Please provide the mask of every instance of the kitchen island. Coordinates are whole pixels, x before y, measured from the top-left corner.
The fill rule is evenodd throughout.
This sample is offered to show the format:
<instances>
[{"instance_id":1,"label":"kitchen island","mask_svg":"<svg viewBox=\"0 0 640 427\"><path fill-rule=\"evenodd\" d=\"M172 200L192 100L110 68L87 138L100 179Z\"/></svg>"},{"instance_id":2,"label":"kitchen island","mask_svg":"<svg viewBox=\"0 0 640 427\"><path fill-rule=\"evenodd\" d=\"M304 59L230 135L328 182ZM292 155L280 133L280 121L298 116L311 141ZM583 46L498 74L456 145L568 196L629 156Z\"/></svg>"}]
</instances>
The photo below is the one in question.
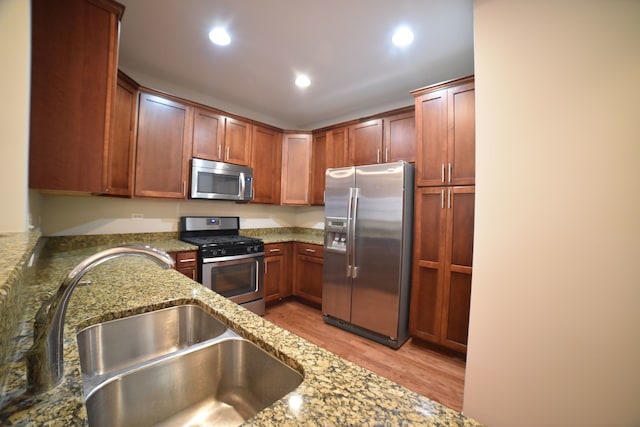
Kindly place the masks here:
<instances>
[{"instance_id":1,"label":"kitchen island","mask_svg":"<svg viewBox=\"0 0 640 427\"><path fill-rule=\"evenodd\" d=\"M37 245L25 244L22 250L40 252L34 268L26 268L20 286L24 287L18 330L8 342L9 357L5 365L6 380L0 398L0 425L87 425L76 335L77 331L92 324L181 304L196 304L217 317L243 337L253 342L304 375L304 380L296 390L247 421L244 425L256 426L277 425L370 426L391 425L474 426L478 424L462 415L326 351L242 308L173 270L163 270L147 259L136 257L123 257L106 262L87 274L84 278L91 280L91 285L76 288L70 300L65 321L64 338L64 378L58 386L41 395L31 396L26 394L26 370L22 358L32 341L32 320L44 297L59 286L62 279L76 264L95 252L118 244L139 242L146 243L167 251L188 250L193 247L174 239L148 239L138 236L110 241L95 240L88 244L84 240L52 239L40 249ZM12 280L11 273L3 272L2 283ZM8 310L11 300L3 299L1 309ZM27 263L31 255L25 252L20 262Z\"/></svg>"}]
</instances>

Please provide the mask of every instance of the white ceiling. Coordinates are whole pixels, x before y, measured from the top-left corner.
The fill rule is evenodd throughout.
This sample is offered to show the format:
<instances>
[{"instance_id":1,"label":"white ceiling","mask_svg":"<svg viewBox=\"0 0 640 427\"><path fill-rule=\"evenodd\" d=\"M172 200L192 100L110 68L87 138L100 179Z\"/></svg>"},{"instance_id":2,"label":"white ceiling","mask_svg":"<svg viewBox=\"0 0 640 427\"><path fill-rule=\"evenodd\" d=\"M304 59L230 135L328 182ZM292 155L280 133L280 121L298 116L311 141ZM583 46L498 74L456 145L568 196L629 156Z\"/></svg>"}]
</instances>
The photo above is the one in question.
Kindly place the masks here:
<instances>
[{"instance_id":1,"label":"white ceiling","mask_svg":"<svg viewBox=\"0 0 640 427\"><path fill-rule=\"evenodd\" d=\"M413 104L410 90L473 73L473 27L472 0L120 0L126 7L121 27L120 67L145 86L145 76L201 95L203 99L215 100L213 106L287 129L308 129ZM409 47L397 48L391 42L392 31L401 24L409 25L415 33L415 40ZM227 26L233 42L225 47L214 46L208 39L209 29L220 24ZM313 82L309 88L301 89L292 84L297 72L307 73ZM154 88L172 91L155 83Z\"/></svg>"}]
</instances>

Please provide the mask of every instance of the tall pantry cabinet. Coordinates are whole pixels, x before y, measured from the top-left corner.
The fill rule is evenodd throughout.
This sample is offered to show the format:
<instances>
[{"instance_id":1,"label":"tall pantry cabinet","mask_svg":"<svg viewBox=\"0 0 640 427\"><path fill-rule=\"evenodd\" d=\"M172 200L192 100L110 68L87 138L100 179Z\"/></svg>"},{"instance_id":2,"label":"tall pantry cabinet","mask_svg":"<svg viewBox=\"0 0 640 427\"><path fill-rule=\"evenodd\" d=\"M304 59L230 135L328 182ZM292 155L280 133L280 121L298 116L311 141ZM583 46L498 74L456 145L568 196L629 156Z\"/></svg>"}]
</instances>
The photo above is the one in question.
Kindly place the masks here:
<instances>
[{"instance_id":1,"label":"tall pantry cabinet","mask_svg":"<svg viewBox=\"0 0 640 427\"><path fill-rule=\"evenodd\" d=\"M466 354L470 303L473 245L475 186L475 107L474 78L472 76L412 91L415 101L417 148L416 159L415 226L414 252L410 316L410 333L414 338Z\"/></svg>"}]
</instances>

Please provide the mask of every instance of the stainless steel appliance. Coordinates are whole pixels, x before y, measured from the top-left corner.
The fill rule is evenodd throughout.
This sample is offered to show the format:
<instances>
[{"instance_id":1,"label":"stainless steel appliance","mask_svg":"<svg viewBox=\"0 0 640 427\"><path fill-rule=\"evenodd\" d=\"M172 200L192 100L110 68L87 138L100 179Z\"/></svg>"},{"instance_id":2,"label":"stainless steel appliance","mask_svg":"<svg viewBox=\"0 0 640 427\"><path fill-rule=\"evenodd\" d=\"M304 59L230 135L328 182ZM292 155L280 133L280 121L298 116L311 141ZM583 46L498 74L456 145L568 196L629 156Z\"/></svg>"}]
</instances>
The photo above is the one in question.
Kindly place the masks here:
<instances>
[{"instance_id":1,"label":"stainless steel appliance","mask_svg":"<svg viewBox=\"0 0 640 427\"><path fill-rule=\"evenodd\" d=\"M230 200L238 202L247 202L253 199L253 168L238 165L194 158L192 158L190 198L195 199Z\"/></svg>"},{"instance_id":2,"label":"stainless steel appliance","mask_svg":"<svg viewBox=\"0 0 640 427\"><path fill-rule=\"evenodd\" d=\"M410 279L412 244L414 167L406 162L391 163L342 168L328 169L326 173L323 287L322 310L326 322L374 340L394 348L400 347L408 337L408 324L410 293Z\"/></svg>"},{"instance_id":3,"label":"stainless steel appliance","mask_svg":"<svg viewBox=\"0 0 640 427\"><path fill-rule=\"evenodd\" d=\"M205 286L239 304L259 315L263 315L265 308L263 295L264 253L264 245L261 239L239 235L239 217L180 217L180 224L179 239L198 246L198 273L199 281Z\"/></svg>"}]
</instances>

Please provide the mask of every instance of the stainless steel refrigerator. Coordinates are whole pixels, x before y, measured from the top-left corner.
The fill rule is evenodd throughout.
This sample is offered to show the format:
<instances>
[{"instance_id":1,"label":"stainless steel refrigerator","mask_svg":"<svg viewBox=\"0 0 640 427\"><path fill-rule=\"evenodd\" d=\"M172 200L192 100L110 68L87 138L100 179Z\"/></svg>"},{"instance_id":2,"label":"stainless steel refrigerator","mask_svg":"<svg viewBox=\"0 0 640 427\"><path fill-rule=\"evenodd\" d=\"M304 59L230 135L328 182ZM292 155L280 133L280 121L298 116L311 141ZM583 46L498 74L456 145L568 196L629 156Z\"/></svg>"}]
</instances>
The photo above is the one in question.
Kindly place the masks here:
<instances>
[{"instance_id":1,"label":"stainless steel refrigerator","mask_svg":"<svg viewBox=\"0 0 640 427\"><path fill-rule=\"evenodd\" d=\"M414 166L402 161L394 163L327 169L325 195L324 263L323 271L322 312L326 322L394 348L400 347L408 338L408 327L413 219Z\"/></svg>"}]
</instances>

